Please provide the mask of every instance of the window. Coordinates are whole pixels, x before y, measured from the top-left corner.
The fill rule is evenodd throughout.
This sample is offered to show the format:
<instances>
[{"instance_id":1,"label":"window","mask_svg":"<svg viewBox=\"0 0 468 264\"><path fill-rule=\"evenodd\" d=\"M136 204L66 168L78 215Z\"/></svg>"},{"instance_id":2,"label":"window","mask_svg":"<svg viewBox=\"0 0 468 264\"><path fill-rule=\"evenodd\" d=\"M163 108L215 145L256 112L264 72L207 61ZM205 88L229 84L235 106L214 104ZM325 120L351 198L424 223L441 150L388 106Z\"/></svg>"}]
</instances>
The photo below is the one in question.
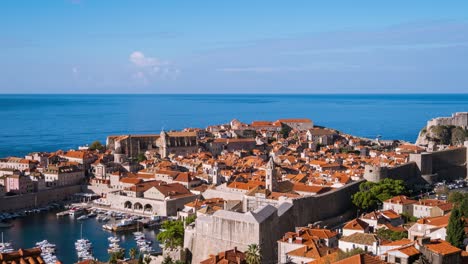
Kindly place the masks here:
<instances>
[{"instance_id":1,"label":"window","mask_svg":"<svg viewBox=\"0 0 468 264\"><path fill-rule=\"evenodd\" d=\"M395 263L401 263L401 258L397 257L395 259Z\"/></svg>"}]
</instances>

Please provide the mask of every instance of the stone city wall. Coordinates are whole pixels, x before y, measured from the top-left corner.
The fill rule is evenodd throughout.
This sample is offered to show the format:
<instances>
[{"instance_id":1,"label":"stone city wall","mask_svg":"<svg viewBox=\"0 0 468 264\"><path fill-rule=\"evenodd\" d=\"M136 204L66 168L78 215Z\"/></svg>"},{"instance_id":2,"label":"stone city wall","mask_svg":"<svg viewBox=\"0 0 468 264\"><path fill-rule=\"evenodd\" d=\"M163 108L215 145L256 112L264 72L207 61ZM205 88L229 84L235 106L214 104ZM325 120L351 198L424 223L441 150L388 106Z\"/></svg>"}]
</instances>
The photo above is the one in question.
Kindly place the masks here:
<instances>
[{"instance_id":1,"label":"stone city wall","mask_svg":"<svg viewBox=\"0 0 468 264\"><path fill-rule=\"evenodd\" d=\"M365 165L364 178L369 181L377 182L382 179L389 178L403 180L408 184L421 185L428 183L432 184L438 181L447 180L453 180L461 178L466 178L467 174L467 159L468 155L466 146L458 148L433 152L426 152L418 154L410 154L408 163L393 167L383 167L375 165Z\"/></svg>"},{"instance_id":2,"label":"stone city wall","mask_svg":"<svg viewBox=\"0 0 468 264\"><path fill-rule=\"evenodd\" d=\"M0 199L0 211L14 211L22 209L29 209L38 207L45 206L53 202L63 201L64 200L71 197L73 194L81 192L81 186L77 185L78 186L70 186L47 190L41 191L36 193L32 193L13 196L6 196Z\"/></svg>"},{"instance_id":3,"label":"stone city wall","mask_svg":"<svg viewBox=\"0 0 468 264\"><path fill-rule=\"evenodd\" d=\"M256 224L243 220L248 213L243 214L231 212L233 216L229 219L210 216L199 217L196 221L196 226L187 228L184 246L192 253L192 263L198 263L202 260L208 258L208 255L237 247L241 250L245 250L249 244L255 243L268 250L262 253L263 259L263 263L277 263L277 241L287 232L294 230L296 226L303 226L339 216L354 208L350 197L359 190L359 185L365 180L361 180L350 184L336 190L319 195L295 199L291 203L287 202L282 203L276 208L270 205L256 210L257 211L268 212L271 208L275 208L273 213L267 215L265 219ZM261 211L266 208L269 210Z\"/></svg>"}]
</instances>

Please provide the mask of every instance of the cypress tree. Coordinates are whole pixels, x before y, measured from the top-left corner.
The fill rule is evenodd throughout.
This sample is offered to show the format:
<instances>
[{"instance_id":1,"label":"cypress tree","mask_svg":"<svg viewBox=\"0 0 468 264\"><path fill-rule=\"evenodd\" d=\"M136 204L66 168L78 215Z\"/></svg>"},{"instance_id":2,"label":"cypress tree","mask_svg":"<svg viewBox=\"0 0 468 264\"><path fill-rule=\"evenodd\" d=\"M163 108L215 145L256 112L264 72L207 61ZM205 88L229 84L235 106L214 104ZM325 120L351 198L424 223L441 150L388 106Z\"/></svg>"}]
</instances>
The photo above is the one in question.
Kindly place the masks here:
<instances>
[{"instance_id":1,"label":"cypress tree","mask_svg":"<svg viewBox=\"0 0 468 264\"><path fill-rule=\"evenodd\" d=\"M465 238L465 234L464 229L465 223L459 208L455 207L452 211L450 216L448 225L447 230L447 241L454 246L459 248L463 248L463 241Z\"/></svg>"}]
</instances>

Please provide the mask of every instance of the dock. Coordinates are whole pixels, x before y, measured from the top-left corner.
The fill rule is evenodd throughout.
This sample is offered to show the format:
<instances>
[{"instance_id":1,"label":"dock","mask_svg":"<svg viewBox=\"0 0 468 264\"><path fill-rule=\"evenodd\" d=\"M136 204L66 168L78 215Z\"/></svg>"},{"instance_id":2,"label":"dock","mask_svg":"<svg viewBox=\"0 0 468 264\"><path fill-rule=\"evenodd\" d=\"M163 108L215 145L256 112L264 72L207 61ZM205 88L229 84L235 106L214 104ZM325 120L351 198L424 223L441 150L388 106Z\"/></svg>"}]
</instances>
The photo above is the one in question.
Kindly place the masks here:
<instances>
[{"instance_id":1,"label":"dock","mask_svg":"<svg viewBox=\"0 0 468 264\"><path fill-rule=\"evenodd\" d=\"M68 216L70 214L69 210L65 210L67 211L60 212L55 215L58 217Z\"/></svg>"}]
</instances>

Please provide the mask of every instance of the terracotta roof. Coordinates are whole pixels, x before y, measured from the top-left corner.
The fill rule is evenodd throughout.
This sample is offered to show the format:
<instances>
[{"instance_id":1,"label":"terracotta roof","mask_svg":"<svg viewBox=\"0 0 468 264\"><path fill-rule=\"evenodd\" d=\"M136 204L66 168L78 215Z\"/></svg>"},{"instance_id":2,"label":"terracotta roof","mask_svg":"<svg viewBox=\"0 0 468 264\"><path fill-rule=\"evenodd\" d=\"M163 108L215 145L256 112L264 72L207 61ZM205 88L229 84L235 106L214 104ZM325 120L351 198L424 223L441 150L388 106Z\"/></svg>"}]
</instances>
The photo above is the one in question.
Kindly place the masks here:
<instances>
[{"instance_id":1,"label":"terracotta roof","mask_svg":"<svg viewBox=\"0 0 468 264\"><path fill-rule=\"evenodd\" d=\"M196 137L197 135L197 133L195 132L168 132L169 137Z\"/></svg>"},{"instance_id":2,"label":"terracotta roof","mask_svg":"<svg viewBox=\"0 0 468 264\"><path fill-rule=\"evenodd\" d=\"M389 243L384 244L384 246L403 246L408 245L413 243L413 241L409 239L405 238L404 239L396 240L398 241L393 241Z\"/></svg>"},{"instance_id":3,"label":"terracotta roof","mask_svg":"<svg viewBox=\"0 0 468 264\"><path fill-rule=\"evenodd\" d=\"M173 183L169 184L162 184L154 186L157 190L161 192L165 197L170 197L175 198L175 197L192 195L192 193L186 188L181 184L177 183Z\"/></svg>"},{"instance_id":4,"label":"terracotta roof","mask_svg":"<svg viewBox=\"0 0 468 264\"><path fill-rule=\"evenodd\" d=\"M409 197L403 195L399 195L391 198L383 202L388 203L399 204L406 205L416 203L418 202L416 200L412 200L408 198Z\"/></svg>"},{"instance_id":5,"label":"terracotta roof","mask_svg":"<svg viewBox=\"0 0 468 264\"><path fill-rule=\"evenodd\" d=\"M204 200L196 199L197 200L185 204L185 206L190 207L192 207L198 210L204 206L210 205L214 205L223 206L225 200L222 198L213 198Z\"/></svg>"},{"instance_id":6,"label":"terracotta roof","mask_svg":"<svg viewBox=\"0 0 468 264\"><path fill-rule=\"evenodd\" d=\"M317 259L325 256L329 254L337 251L337 249L333 249L326 246L314 240L311 240L311 241L302 247L296 249L291 251L287 252L287 255L295 256L305 258Z\"/></svg>"},{"instance_id":7,"label":"terracotta roof","mask_svg":"<svg viewBox=\"0 0 468 264\"><path fill-rule=\"evenodd\" d=\"M408 256L409 257L421 254L419 250L414 247L414 245L408 245L396 249L390 250L387 252L398 251Z\"/></svg>"},{"instance_id":8,"label":"terracotta roof","mask_svg":"<svg viewBox=\"0 0 468 264\"><path fill-rule=\"evenodd\" d=\"M326 186L310 186L305 184L299 183L294 183L293 187L293 191L302 192L316 193L317 194L323 193L331 190L331 188Z\"/></svg>"},{"instance_id":9,"label":"terracotta roof","mask_svg":"<svg viewBox=\"0 0 468 264\"><path fill-rule=\"evenodd\" d=\"M246 142L256 142L254 138L218 138L213 141L216 143L229 143Z\"/></svg>"},{"instance_id":10,"label":"terracotta roof","mask_svg":"<svg viewBox=\"0 0 468 264\"><path fill-rule=\"evenodd\" d=\"M435 199L421 199L416 203L417 205L428 206L439 206L443 205L448 204L447 202Z\"/></svg>"},{"instance_id":11,"label":"terracotta roof","mask_svg":"<svg viewBox=\"0 0 468 264\"><path fill-rule=\"evenodd\" d=\"M200 262L200 264L242 264L246 263L245 260L245 254L237 249L238 248L234 248L234 249L221 252L216 255L212 255L207 259Z\"/></svg>"},{"instance_id":12,"label":"terracotta roof","mask_svg":"<svg viewBox=\"0 0 468 264\"><path fill-rule=\"evenodd\" d=\"M311 123L313 122L309 119L305 118L300 118L302 119L281 119L277 120L278 122L285 123Z\"/></svg>"},{"instance_id":13,"label":"terracotta roof","mask_svg":"<svg viewBox=\"0 0 468 264\"><path fill-rule=\"evenodd\" d=\"M385 264L386 262L382 260L381 260L377 257L375 257L365 253L363 253L361 254L355 255L345 259L344 259L334 263L339 264Z\"/></svg>"},{"instance_id":14,"label":"terracotta roof","mask_svg":"<svg viewBox=\"0 0 468 264\"><path fill-rule=\"evenodd\" d=\"M347 242L355 243L356 244L372 246L374 242L378 242L378 239L376 235L372 234L362 233L356 232L351 235L347 236L341 238L340 241Z\"/></svg>"},{"instance_id":15,"label":"terracotta roof","mask_svg":"<svg viewBox=\"0 0 468 264\"><path fill-rule=\"evenodd\" d=\"M447 214L447 215L435 217L424 218L418 219L417 223L420 224L424 224L439 227L444 227L448 225L450 214Z\"/></svg>"},{"instance_id":16,"label":"terracotta roof","mask_svg":"<svg viewBox=\"0 0 468 264\"><path fill-rule=\"evenodd\" d=\"M10 264L17 263L30 263L32 264L37 263L41 263L39 264L45 263L41 256L41 249L39 248L32 248L30 249L19 249L19 250L7 253L0 253L0 263Z\"/></svg>"},{"instance_id":17,"label":"terracotta roof","mask_svg":"<svg viewBox=\"0 0 468 264\"><path fill-rule=\"evenodd\" d=\"M345 224L346 225L342 228L344 229L359 230L360 230L364 231L369 225L368 223L360 219L356 218L357 219L352 220Z\"/></svg>"},{"instance_id":18,"label":"terracotta roof","mask_svg":"<svg viewBox=\"0 0 468 264\"><path fill-rule=\"evenodd\" d=\"M308 264L327 264L336 262L339 256L338 252L334 252L332 253L327 255L323 257L319 258L307 263Z\"/></svg>"},{"instance_id":19,"label":"terracotta roof","mask_svg":"<svg viewBox=\"0 0 468 264\"><path fill-rule=\"evenodd\" d=\"M438 254L444 255L448 255L461 252L462 250L458 248L453 246L449 243L443 240L439 239L437 240L433 240L429 243L424 245L426 248Z\"/></svg>"},{"instance_id":20,"label":"terracotta roof","mask_svg":"<svg viewBox=\"0 0 468 264\"><path fill-rule=\"evenodd\" d=\"M282 125L278 122L262 121L253 121L251 124L252 127L263 127L268 126L275 127L279 127Z\"/></svg>"},{"instance_id":21,"label":"terracotta roof","mask_svg":"<svg viewBox=\"0 0 468 264\"><path fill-rule=\"evenodd\" d=\"M390 219L396 219L402 217L399 214L392 210L387 210L379 212L387 218Z\"/></svg>"},{"instance_id":22,"label":"terracotta roof","mask_svg":"<svg viewBox=\"0 0 468 264\"><path fill-rule=\"evenodd\" d=\"M138 178L129 177L125 177L120 179L120 182L124 183L133 184L137 184L142 182L142 180Z\"/></svg>"}]
</instances>

